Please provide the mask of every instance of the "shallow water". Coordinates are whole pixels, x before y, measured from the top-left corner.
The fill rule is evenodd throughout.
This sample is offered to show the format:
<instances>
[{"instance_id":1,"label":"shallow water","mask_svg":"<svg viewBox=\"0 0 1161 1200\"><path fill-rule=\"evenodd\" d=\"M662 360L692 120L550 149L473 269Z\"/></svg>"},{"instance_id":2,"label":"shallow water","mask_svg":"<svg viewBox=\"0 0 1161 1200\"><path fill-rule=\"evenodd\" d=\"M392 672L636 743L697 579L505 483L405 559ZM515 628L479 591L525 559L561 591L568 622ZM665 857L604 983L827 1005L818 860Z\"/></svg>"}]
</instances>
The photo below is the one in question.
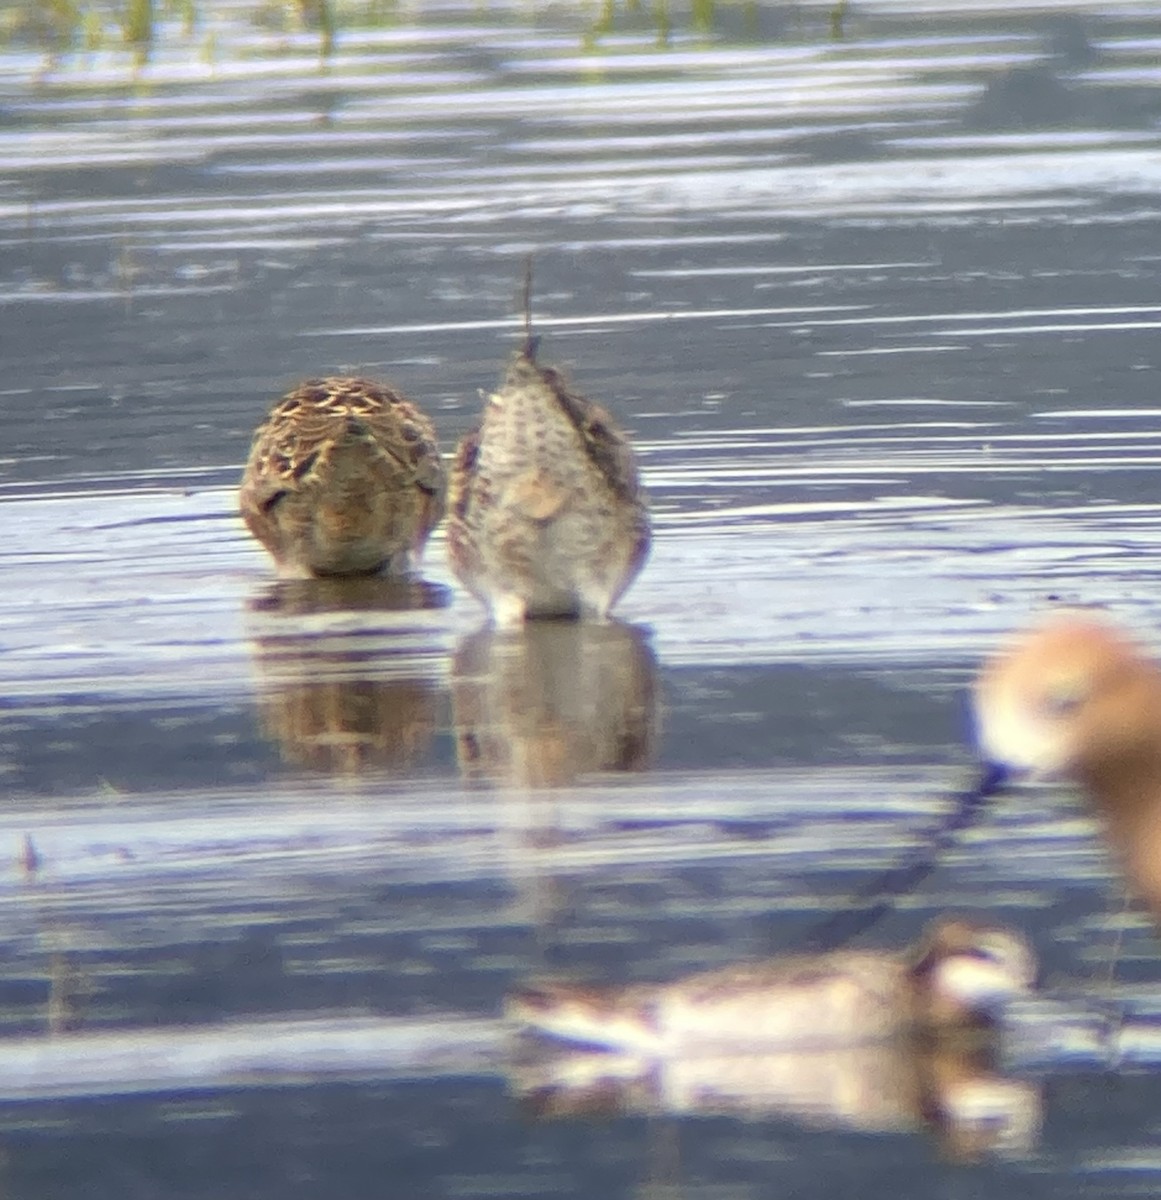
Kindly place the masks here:
<instances>
[{"instance_id":1,"label":"shallow water","mask_svg":"<svg viewBox=\"0 0 1161 1200\"><path fill-rule=\"evenodd\" d=\"M532 23L524 6L428 4L378 31L347 31L325 65L310 35L264 32L229 5L190 40L168 28L147 67L114 53L53 60L14 46L0 55L0 259L6 448L0 457L2 766L10 800L0 819L0 897L7 919L0 1020L13 1039L1 1089L5 1184L13 1195L373 1195L573 1195L1115 1195L1156 1191L1156 940L1123 899L1089 821L1067 796L1029 790L1001 801L869 940L899 946L945 906L988 909L1028 931L1078 1029L1092 1004L1126 1004L1139 1041L1014 1038L1008 1070L1043 1127L1014 1153L958 1166L918 1128L867 1129L753 1100L746 1110L674 1111L641 1094L605 1121L521 1118L522 1076L494 1019L510 986L546 965L608 980L659 978L791 945L934 820L968 760L962 689L984 651L1047 602L1106 603L1148 634L1158 621L1157 366L1161 26L1151 4L969 6L903 0L852 9L844 42L828 41L827 5L723 7L709 35L618 28L590 51L564 8ZM280 586L234 513L234 489L252 429L277 393L301 376L348 369L388 375L427 406L450 450L518 337L517 281L531 249L543 353L618 414L638 443L656 514L654 555L606 631L549 626L514 644L481 632L481 612L451 583L437 536L419 589ZM133 1031L173 1029L161 1048Z\"/></svg>"}]
</instances>

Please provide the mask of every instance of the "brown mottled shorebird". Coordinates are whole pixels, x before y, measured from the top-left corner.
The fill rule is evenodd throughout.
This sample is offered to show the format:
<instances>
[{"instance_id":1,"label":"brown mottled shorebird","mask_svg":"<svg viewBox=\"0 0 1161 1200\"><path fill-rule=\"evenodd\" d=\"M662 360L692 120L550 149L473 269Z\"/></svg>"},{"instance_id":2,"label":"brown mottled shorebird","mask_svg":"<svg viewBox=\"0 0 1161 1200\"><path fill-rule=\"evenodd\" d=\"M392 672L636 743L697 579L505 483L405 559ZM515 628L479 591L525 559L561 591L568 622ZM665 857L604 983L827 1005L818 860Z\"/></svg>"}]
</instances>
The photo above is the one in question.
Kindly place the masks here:
<instances>
[{"instance_id":1,"label":"brown mottled shorebird","mask_svg":"<svg viewBox=\"0 0 1161 1200\"><path fill-rule=\"evenodd\" d=\"M536 362L536 341L528 331L524 347L511 357L500 389L488 397L479 425L460 442L451 475L448 534L449 563L460 580L489 610L497 625L517 625L527 617L576 616L603 620L643 566L650 545L650 522L634 454L627 440L603 408L571 391L557 371Z\"/></svg>"},{"instance_id":2,"label":"brown mottled shorebird","mask_svg":"<svg viewBox=\"0 0 1161 1200\"><path fill-rule=\"evenodd\" d=\"M690 1053L731 1044L741 1047L855 1044L917 1029L944 1030L985 1026L1004 1002L1031 989L1036 962L1025 940L1009 928L959 917L935 920L917 947L903 954L880 950L843 950L741 963L661 984L634 984L618 987L591 987L552 982L528 985L509 996L505 1013L511 1021L560 1040L645 1054Z\"/></svg>"},{"instance_id":3,"label":"brown mottled shorebird","mask_svg":"<svg viewBox=\"0 0 1161 1200\"><path fill-rule=\"evenodd\" d=\"M361 378L338 377L307 380L282 398L256 432L240 490L240 511L251 532L272 554L282 577L353 575L408 571L444 512L446 478L431 422L414 404L390 386Z\"/></svg>"}]
</instances>

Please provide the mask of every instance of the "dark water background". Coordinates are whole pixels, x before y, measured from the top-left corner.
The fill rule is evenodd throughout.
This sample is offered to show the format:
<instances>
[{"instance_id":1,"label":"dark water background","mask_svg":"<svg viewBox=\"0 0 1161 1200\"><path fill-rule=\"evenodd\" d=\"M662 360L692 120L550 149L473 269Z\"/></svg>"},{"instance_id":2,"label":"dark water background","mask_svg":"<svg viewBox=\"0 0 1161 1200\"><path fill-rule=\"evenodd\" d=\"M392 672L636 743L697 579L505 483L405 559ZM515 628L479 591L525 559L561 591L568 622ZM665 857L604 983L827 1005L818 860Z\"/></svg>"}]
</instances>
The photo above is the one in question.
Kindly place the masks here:
<instances>
[{"instance_id":1,"label":"dark water background","mask_svg":"<svg viewBox=\"0 0 1161 1200\"><path fill-rule=\"evenodd\" d=\"M0 1174L12 1197L489 1196L1118 1196L1156 1193L1161 1083L1152 1069L1050 1060L1025 1076L1043 1087L1043 1134L1014 1160L952 1165L920 1134L867 1135L765 1115L530 1122L495 1056L473 1057L511 984L547 965L606 979L656 978L781 947L905 846L969 761L962 691L977 661L1002 635L1052 600L1106 603L1149 636L1159 627L1158 330L1161 326L1161 18L1152 3L947 6L903 0L852 5L843 42L829 40L828 5L725 5L707 34L678 16L669 46L627 17L592 50L572 8L430 2L375 30L347 31L325 63L313 37L256 26L250 4L218 5L191 37L167 24L146 67L117 52L58 58L12 44L0 56L0 521L0 761L9 801L0 816L0 1027L16 1038L0 1080ZM531 250L544 355L619 415L639 446L656 513L655 553L608 634L543 630L514 658L450 581L437 538L418 594L281 589L234 513L234 490L253 427L279 392L303 376L350 369L388 376L427 406L450 450L518 336L517 279ZM945 906L984 907L1030 932L1052 985L1148 1007L1161 967L1154 935L1123 899L1085 815L1067 795L1029 790L1005 799L875 935L897 946ZM258 1053L270 1023L303 1017L343 1025L365 1015L423 1021L452 1048L410 1067L310 1059L311 1031L270 1043L277 1066L230 1065L197 1045L222 1020ZM193 1050L167 1067L133 1072L137 1030L190 1026ZM67 1039L26 1040L75 1025L118 1031L108 1063L86 1074Z\"/></svg>"}]
</instances>

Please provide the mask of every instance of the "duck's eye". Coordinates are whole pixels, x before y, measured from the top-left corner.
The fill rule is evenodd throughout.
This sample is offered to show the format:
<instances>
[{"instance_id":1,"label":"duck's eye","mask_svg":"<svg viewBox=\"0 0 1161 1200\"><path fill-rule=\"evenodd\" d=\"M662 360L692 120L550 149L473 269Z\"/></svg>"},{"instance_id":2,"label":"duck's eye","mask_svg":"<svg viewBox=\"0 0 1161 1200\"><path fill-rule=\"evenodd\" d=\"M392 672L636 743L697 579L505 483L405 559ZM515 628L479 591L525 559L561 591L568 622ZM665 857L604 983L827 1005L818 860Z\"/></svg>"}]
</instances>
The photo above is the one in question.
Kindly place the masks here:
<instances>
[{"instance_id":1,"label":"duck's eye","mask_svg":"<svg viewBox=\"0 0 1161 1200\"><path fill-rule=\"evenodd\" d=\"M1058 684L1046 690L1041 700L1041 706L1045 714L1053 718L1062 718L1074 714L1088 698L1088 689L1081 682L1071 681Z\"/></svg>"}]
</instances>

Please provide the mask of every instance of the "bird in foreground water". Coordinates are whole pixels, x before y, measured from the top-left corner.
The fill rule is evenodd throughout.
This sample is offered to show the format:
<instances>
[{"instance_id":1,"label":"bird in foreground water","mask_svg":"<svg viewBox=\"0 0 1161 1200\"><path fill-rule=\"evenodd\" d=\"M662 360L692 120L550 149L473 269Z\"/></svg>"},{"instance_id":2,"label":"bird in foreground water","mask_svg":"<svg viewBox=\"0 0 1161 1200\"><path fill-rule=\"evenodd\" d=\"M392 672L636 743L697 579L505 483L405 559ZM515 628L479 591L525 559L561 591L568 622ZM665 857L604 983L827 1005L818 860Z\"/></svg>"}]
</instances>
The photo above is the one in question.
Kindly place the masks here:
<instances>
[{"instance_id":1,"label":"bird in foreground water","mask_svg":"<svg viewBox=\"0 0 1161 1200\"><path fill-rule=\"evenodd\" d=\"M975 686L974 705L979 750L1001 778L1016 775L1067 779L1079 784L1097 814L1134 890L1161 916L1161 672L1145 651L1109 621L1094 613L1076 611L1056 614L987 663Z\"/></svg>"},{"instance_id":2,"label":"bird in foreground water","mask_svg":"<svg viewBox=\"0 0 1161 1200\"><path fill-rule=\"evenodd\" d=\"M248 528L273 556L281 577L296 577L403 573L412 566L444 512L446 479L432 424L416 405L390 386L361 378L336 377L305 381L280 400L256 432L240 489L240 511Z\"/></svg>"},{"instance_id":3,"label":"bird in foreground water","mask_svg":"<svg viewBox=\"0 0 1161 1200\"><path fill-rule=\"evenodd\" d=\"M917 850L876 878L848 906L836 912L811 933L811 945L823 948L842 944L890 912L898 895L911 891L934 869L940 855L978 814L989 798L1020 777L1067 780L1080 786L1131 886L1161 922L1161 670L1143 649L1107 618L1089 610L1058 610L986 662L974 685L973 702L976 736L983 768L972 786L951 796L952 806L919 841Z\"/></svg>"},{"instance_id":4,"label":"bird in foreground water","mask_svg":"<svg viewBox=\"0 0 1161 1200\"><path fill-rule=\"evenodd\" d=\"M486 606L497 625L518 625L528 617L570 616L603 620L642 568L650 546L650 521L633 449L604 408L572 391L557 371L536 361L536 341L528 329L524 347L511 357L501 387L487 398L479 424L459 444L451 474L448 532L449 561L459 580Z\"/></svg>"},{"instance_id":5,"label":"bird in foreground water","mask_svg":"<svg viewBox=\"0 0 1161 1200\"><path fill-rule=\"evenodd\" d=\"M665 983L602 987L553 982L531 983L509 996L505 1015L515 1024L561 1041L645 1054L690 1053L721 1050L723 1046L766 1047L835 1046L879 1039L914 1030L943 1031L987 1026L1001 1004L1033 987L1036 968L1033 953L1021 935L1005 927L961 917L942 917L933 922L916 947L902 953L880 950L841 950L820 954L799 954L736 964Z\"/></svg>"}]
</instances>

